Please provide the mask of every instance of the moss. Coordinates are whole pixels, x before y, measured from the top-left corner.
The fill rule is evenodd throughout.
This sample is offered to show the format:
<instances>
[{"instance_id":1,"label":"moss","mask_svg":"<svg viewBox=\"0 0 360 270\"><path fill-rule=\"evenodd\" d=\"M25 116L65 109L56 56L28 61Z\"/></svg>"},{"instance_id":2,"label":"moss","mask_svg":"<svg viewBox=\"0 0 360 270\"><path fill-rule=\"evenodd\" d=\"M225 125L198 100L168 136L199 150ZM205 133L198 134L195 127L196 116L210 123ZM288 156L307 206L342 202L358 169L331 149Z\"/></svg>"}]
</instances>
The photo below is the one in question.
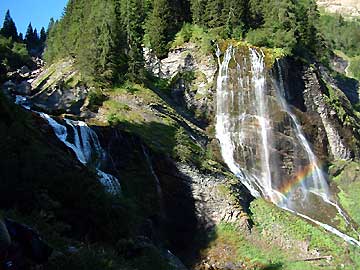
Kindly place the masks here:
<instances>
[{"instance_id":1,"label":"moss","mask_svg":"<svg viewBox=\"0 0 360 270\"><path fill-rule=\"evenodd\" d=\"M230 44L231 45L237 48L239 56L243 56L248 54L248 52L249 48L253 48L257 50L261 50L264 52L265 58L265 64L268 69L271 69L277 59L283 58L287 56L287 52L284 49L280 48L274 48L256 47L245 41L240 41L232 39L228 39L230 40L223 40L219 43L219 47L221 52L224 53ZM229 65L233 64L230 61Z\"/></svg>"}]
</instances>

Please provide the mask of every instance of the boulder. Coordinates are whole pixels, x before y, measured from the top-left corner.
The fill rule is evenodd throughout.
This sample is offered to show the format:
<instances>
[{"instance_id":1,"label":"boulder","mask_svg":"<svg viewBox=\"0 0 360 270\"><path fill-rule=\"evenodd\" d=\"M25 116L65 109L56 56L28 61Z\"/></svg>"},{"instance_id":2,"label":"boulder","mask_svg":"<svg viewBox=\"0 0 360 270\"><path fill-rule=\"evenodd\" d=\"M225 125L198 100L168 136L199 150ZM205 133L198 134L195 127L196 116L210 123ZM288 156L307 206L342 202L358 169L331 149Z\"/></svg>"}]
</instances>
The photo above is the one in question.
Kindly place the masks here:
<instances>
[{"instance_id":1,"label":"boulder","mask_svg":"<svg viewBox=\"0 0 360 270\"><path fill-rule=\"evenodd\" d=\"M30 95L31 91L32 87L31 89L31 84L29 82L25 81L21 82L20 84L16 85L16 87L15 91L17 94L24 95Z\"/></svg>"},{"instance_id":2,"label":"boulder","mask_svg":"<svg viewBox=\"0 0 360 270\"><path fill-rule=\"evenodd\" d=\"M30 70L27 66L22 66L19 70L20 76L21 74L24 78L25 77L29 75L31 71Z\"/></svg>"}]
</instances>

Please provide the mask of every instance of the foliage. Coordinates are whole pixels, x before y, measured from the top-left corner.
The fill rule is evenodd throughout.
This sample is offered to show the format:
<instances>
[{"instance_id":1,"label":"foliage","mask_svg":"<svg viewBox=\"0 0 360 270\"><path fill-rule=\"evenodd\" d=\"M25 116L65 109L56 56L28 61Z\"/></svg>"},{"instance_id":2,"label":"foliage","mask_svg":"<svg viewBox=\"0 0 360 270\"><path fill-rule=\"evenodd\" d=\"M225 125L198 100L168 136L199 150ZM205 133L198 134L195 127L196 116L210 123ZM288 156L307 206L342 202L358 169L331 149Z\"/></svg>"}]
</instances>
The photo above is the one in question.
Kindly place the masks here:
<instances>
[{"instance_id":1,"label":"foliage","mask_svg":"<svg viewBox=\"0 0 360 270\"><path fill-rule=\"evenodd\" d=\"M170 7L167 0L155 0L153 3L153 9L146 23L145 29L150 41L150 45L157 57L162 58L166 56L168 49L168 43L172 34L169 30L171 19Z\"/></svg>"},{"instance_id":2,"label":"foliage","mask_svg":"<svg viewBox=\"0 0 360 270\"><path fill-rule=\"evenodd\" d=\"M223 36L218 34L214 29L206 30L206 29L197 25L184 24L181 30L177 33L173 42L171 45L171 48L175 48L182 45L186 42L191 42L197 44L200 48L200 52L204 54L208 54L213 52L213 46L214 42Z\"/></svg>"},{"instance_id":3,"label":"foliage","mask_svg":"<svg viewBox=\"0 0 360 270\"><path fill-rule=\"evenodd\" d=\"M186 162L191 160L192 151L192 147L191 146L192 142L189 140L189 136L187 135L185 130L183 128L179 128L176 132L175 134L175 138L176 144L174 148L174 152L176 157L182 162Z\"/></svg>"},{"instance_id":4,"label":"foliage","mask_svg":"<svg viewBox=\"0 0 360 270\"><path fill-rule=\"evenodd\" d=\"M107 98L100 89L93 89L89 92L88 97L89 104L88 107L91 111L96 111L103 103Z\"/></svg>"},{"instance_id":5,"label":"foliage","mask_svg":"<svg viewBox=\"0 0 360 270\"><path fill-rule=\"evenodd\" d=\"M10 12L11 11L7 10L4 21L3 26L0 30L0 34L5 37L8 38L12 38L13 41L20 41L19 38L17 31L16 25L11 17Z\"/></svg>"},{"instance_id":6,"label":"foliage","mask_svg":"<svg viewBox=\"0 0 360 270\"><path fill-rule=\"evenodd\" d=\"M351 57L350 63L349 70L352 75L353 76L359 80L360 80L360 55L352 58Z\"/></svg>"},{"instance_id":7,"label":"foliage","mask_svg":"<svg viewBox=\"0 0 360 270\"><path fill-rule=\"evenodd\" d=\"M320 17L319 28L321 33L324 37L328 45L333 49L339 50L343 52L347 55L351 57L355 56L360 55L360 50L359 46L360 40L360 22L356 20L346 20L340 15L324 14Z\"/></svg>"},{"instance_id":8,"label":"foliage","mask_svg":"<svg viewBox=\"0 0 360 270\"><path fill-rule=\"evenodd\" d=\"M36 28L34 30L30 22L26 32L24 41L30 54L34 56L36 56L40 55L43 51L46 39L46 35L45 30L44 28L41 29L40 36L39 35Z\"/></svg>"},{"instance_id":9,"label":"foliage","mask_svg":"<svg viewBox=\"0 0 360 270\"><path fill-rule=\"evenodd\" d=\"M13 43L12 38L6 38L0 35L0 81L5 79L6 72L15 70L15 69L19 68L24 65L29 65L33 64L26 48L25 44L14 42Z\"/></svg>"}]
</instances>

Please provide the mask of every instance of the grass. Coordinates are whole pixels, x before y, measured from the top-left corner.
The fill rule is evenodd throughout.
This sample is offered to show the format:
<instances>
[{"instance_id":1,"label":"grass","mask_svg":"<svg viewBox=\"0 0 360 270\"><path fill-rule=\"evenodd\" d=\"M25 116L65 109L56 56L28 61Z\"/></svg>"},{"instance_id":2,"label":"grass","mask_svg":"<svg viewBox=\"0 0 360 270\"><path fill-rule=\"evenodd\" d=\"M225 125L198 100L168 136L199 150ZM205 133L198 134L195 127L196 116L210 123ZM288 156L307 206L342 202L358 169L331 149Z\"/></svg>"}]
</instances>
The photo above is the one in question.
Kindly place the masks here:
<instances>
[{"instance_id":1,"label":"grass","mask_svg":"<svg viewBox=\"0 0 360 270\"><path fill-rule=\"evenodd\" d=\"M129 132L137 135L154 151L160 153L164 153L184 162L187 161L198 162L199 158L203 151L191 138L187 130L182 127L183 119L157 95L151 90L141 85L130 83L128 82L123 85L115 88L107 92L109 99L105 101L102 108L108 122L113 126L118 126Z\"/></svg>"},{"instance_id":2,"label":"grass","mask_svg":"<svg viewBox=\"0 0 360 270\"><path fill-rule=\"evenodd\" d=\"M230 261L232 265L237 265L239 269L256 270L284 269L293 270L309 270L324 269L311 263L298 260L287 251L283 250L275 245L267 245L261 240L262 236L252 232L253 235L260 239L253 240L237 227L236 224L228 223L220 223L215 229L209 237L212 239L208 248L203 251L203 256L221 265L227 265Z\"/></svg>"},{"instance_id":3,"label":"grass","mask_svg":"<svg viewBox=\"0 0 360 270\"><path fill-rule=\"evenodd\" d=\"M347 212L356 223L360 226L360 208L358 204L359 200L360 188L360 183L359 179L358 174L360 170L360 164L356 162L339 161L332 164L329 169L330 175L333 175L332 180L337 186L339 190L338 197L341 205Z\"/></svg>"},{"instance_id":4,"label":"grass","mask_svg":"<svg viewBox=\"0 0 360 270\"><path fill-rule=\"evenodd\" d=\"M253 214L253 218L256 228L258 228L263 236L267 234L272 235L272 237L286 239L291 242L303 241L303 242L308 244L310 250L317 250L322 256L327 255L331 255L333 258L329 266L336 268L344 264L344 269L358 269L355 267L360 267L357 262L349 258L360 256L360 250L357 248L346 243L341 239L329 233L322 228L311 224L304 220L295 216L290 213L280 209L262 199L258 199L253 202L251 206L251 210Z\"/></svg>"}]
</instances>

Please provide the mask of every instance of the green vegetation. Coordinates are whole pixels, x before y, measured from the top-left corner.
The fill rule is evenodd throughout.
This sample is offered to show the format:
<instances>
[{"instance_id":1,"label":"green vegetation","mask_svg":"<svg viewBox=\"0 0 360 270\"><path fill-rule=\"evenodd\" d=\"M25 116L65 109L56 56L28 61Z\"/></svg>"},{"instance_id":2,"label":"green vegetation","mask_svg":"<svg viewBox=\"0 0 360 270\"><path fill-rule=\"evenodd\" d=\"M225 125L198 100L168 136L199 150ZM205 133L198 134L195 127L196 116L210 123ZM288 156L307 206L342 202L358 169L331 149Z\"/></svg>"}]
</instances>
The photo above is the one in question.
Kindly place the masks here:
<instances>
[{"instance_id":1,"label":"green vegetation","mask_svg":"<svg viewBox=\"0 0 360 270\"><path fill-rule=\"evenodd\" d=\"M308 270L323 269L324 266L330 269L339 269L336 267L345 267L341 269L355 269L351 267L356 267L356 258L351 264L346 260L357 257L359 252L352 248L348 259L346 251L342 251L342 257L335 262L331 262L323 261L319 263L317 262L305 261L298 255L305 252L297 249L297 246L281 246L281 241L278 242L274 241L270 243L267 237L275 233L280 234L276 238L281 238L286 239L289 235L290 230L283 231L285 227L277 218L284 215L286 221L286 213L279 213L275 219L272 215L275 213L271 211L263 214L271 221L267 221L267 225L272 226L266 228L269 234L259 228L257 222L253 228L251 235L244 233L236 224L230 223L221 223L217 225L214 231L208 235L209 241L209 246L201 254L210 261L220 264L226 264L229 260L234 264L238 264L242 265L242 269L261 270L269 269L290 270ZM318 229L291 215L293 221L298 220L296 225L307 226L315 230ZM260 207L257 204L253 209ZM291 230L296 226L292 225ZM292 235L296 233L292 231ZM320 250L321 254L324 251ZM276 207L275 210L279 211ZM283 241L289 241L288 239Z\"/></svg>"},{"instance_id":2,"label":"green vegetation","mask_svg":"<svg viewBox=\"0 0 360 270\"><path fill-rule=\"evenodd\" d=\"M333 49L339 50L343 52L347 55L351 57L355 56L360 55L360 49L359 45L360 41L360 22L355 20L345 20L341 15L323 14L320 18L319 25L319 29L327 42L331 47Z\"/></svg>"},{"instance_id":3,"label":"green vegetation","mask_svg":"<svg viewBox=\"0 0 360 270\"><path fill-rule=\"evenodd\" d=\"M360 55L349 59L350 62L349 69L350 74L349 75L357 79L358 80L360 80Z\"/></svg>"},{"instance_id":4,"label":"green vegetation","mask_svg":"<svg viewBox=\"0 0 360 270\"><path fill-rule=\"evenodd\" d=\"M99 89L91 89L88 95L88 102L89 100L88 108L92 111L97 111L99 108L107 98L105 94Z\"/></svg>"},{"instance_id":5,"label":"green vegetation","mask_svg":"<svg viewBox=\"0 0 360 270\"><path fill-rule=\"evenodd\" d=\"M116 87L107 93L111 99L104 102L103 109L110 125L115 126L119 126L125 130L137 135L149 146L156 152L170 154L175 158L184 161L191 161L197 163L201 162L201 156L203 152L202 148L190 139L188 132L184 129L183 124L184 120L179 117L174 110L170 107L151 90L141 85L126 82L123 86ZM155 114L153 110L159 111Z\"/></svg>"},{"instance_id":6,"label":"green vegetation","mask_svg":"<svg viewBox=\"0 0 360 270\"><path fill-rule=\"evenodd\" d=\"M358 174L360 170L360 166L357 162L338 161L330 166L329 171L332 178L331 180L335 183L339 190L338 196L340 203L342 206L356 223L360 226L360 210L358 204L359 195L360 189L360 183Z\"/></svg>"},{"instance_id":7,"label":"green vegetation","mask_svg":"<svg viewBox=\"0 0 360 270\"><path fill-rule=\"evenodd\" d=\"M95 1L88 3L84 0L73 0L68 3L63 18L59 21L50 24L45 58L49 63L68 57L75 57L77 67L89 83L104 85L123 83L125 78L140 83L145 77L143 65L142 44L144 43L160 58L165 57L169 49L179 46L185 42L193 42L199 44L203 53L211 53L215 41L224 38L246 39L254 45L275 48L279 47L288 54L297 54L307 57L311 55L323 56L324 52L324 44L318 32L317 25L319 14L314 0L302 0L295 4L289 0L274 1L266 0L254 0L250 1L238 0L190 0L171 1L157 0L152 1L144 0L117 0ZM85 51L82 44L91 44Z\"/></svg>"},{"instance_id":8,"label":"green vegetation","mask_svg":"<svg viewBox=\"0 0 360 270\"><path fill-rule=\"evenodd\" d=\"M262 199L258 199L251 203L252 220L254 221L256 227L264 238L268 240L274 242L277 238L286 241L293 242L293 240L306 242L310 250L317 250L323 255L332 255L333 259L330 263L330 267L340 267L341 264L345 264L343 269L356 269L360 267L359 262L360 261L352 259L360 256L358 248L345 243L339 238L326 232L324 229L310 224L306 221L286 211L280 209L274 205ZM270 239L265 238L270 236ZM301 269L308 269L306 268L298 268ZM309 269L315 269L310 267Z\"/></svg>"},{"instance_id":9,"label":"green vegetation","mask_svg":"<svg viewBox=\"0 0 360 270\"><path fill-rule=\"evenodd\" d=\"M0 35L0 82L6 78L6 73L10 71L14 71L15 70L26 64L31 66L32 62L31 59L26 48L26 45L22 43L14 42L11 37L7 38Z\"/></svg>"}]
</instances>

